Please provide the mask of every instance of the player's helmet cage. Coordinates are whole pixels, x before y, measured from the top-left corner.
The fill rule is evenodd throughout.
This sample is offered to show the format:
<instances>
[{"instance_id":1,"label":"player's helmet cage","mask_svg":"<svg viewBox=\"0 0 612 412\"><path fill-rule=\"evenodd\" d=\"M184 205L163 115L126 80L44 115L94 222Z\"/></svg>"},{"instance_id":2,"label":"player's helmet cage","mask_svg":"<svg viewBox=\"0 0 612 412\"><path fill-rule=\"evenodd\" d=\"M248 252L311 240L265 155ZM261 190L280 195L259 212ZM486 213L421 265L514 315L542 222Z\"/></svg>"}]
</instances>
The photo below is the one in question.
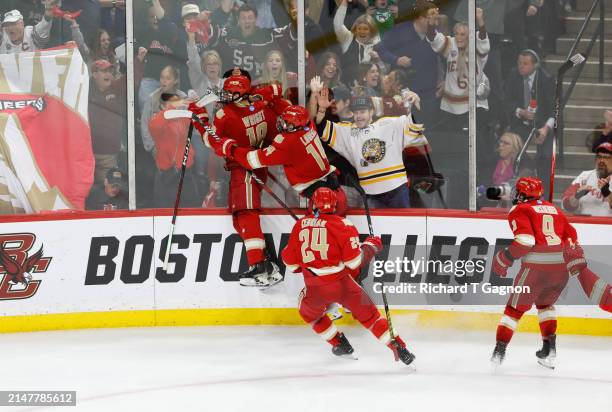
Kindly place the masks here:
<instances>
[{"instance_id":1,"label":"player's helmet cage","mask_svg":"<svg viewBox=\"0 0 612 412\"><path fill-rule=\"evenodd\" d=\"M320 213L331 214L335 212L337 204L337 196L335 191L327 187L320 187L314 191L312 196L313 208Z\"/></svg>"},{"instance_id":2,"label":"player's helmet cage","mask_svg":"<svg viewBox=\"0 0 612 412\"><path fill-rule=\"evenodd\" d=\"M517 180L515 187L514 192L514 197L513 204L524 202L530 200L537 199L541 198L543 194L543 190L542 181L535 177L522 177Z\"/></svg>"},{"instance_id":3,"label":"player's helmet cage","mask_svg":"<svg viewBox=\"0 0 612 412\"><path fill-rule=\"evenodd\" d=\"M308 130L310 127L310 117L307 109L301 106L294 105L285 109L277 119L277 130L280 132L293 132L304 129Z\"/></svg>"},{"instance_id":4,"label":"player's helmet cage","mask_svg":"<svg viewBox=\"0 0 612 412\"><path fill-rule=\"evenodd\" d=\"M232 75L225 80L223 85L223 89L220 93L220 101L224 103L234 103L238 102L244 98L249 94L251 87L251 83L249 78L245 76L241 75Z\"/></svg>"}]
</instances>

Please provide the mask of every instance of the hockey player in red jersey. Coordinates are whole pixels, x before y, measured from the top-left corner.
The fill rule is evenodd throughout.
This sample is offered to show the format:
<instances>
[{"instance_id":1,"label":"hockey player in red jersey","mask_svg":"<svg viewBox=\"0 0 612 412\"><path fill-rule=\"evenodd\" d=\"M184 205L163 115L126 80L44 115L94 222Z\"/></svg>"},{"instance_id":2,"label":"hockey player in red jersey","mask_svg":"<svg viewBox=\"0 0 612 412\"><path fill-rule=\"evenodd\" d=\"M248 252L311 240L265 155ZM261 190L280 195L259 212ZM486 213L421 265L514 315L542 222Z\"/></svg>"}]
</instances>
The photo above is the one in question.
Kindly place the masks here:
<instances>
[{"instance_id":1,"label":"hockey player in red jersey","mask_svg":"<svg viewBox=\"0 0 612 412\"><path fill-rule=\"evenodd\" d=\"M274 85L258 90L258 98L253 100L250 79L245 71L235 69L228 73L223 87L222 96L223 107L216 111L213 128L219 137L231 137L237 146L251 149L268 145L276 134L275 129L277 114L290 104L283 100L280 86ZM229 205L233 215L233 223L236 230L243 240L250 270L240 275L240 284L244 286L269 286L283 280L277 265L267 258L265 252L265 242L259 219L261 204L261 189L249 173L234 160L226 159L226 167L230 172ZM211 147L216 141L210 136L199 122L194 122L194 126L202 135L205 145ZM253 171L262 181L266 181L265 168ZM199 112L202 121L206 122L207 118ZM262 99L261 93L265 93Z\"/></svg>"},{"instance_id":2,"label":"hockey player in red jersey","mask_svg":"<svg viewBox=\"0 0 612 412\"><path fill-rule=\"evenodd\" d=\"M378 339L394 352L396 359L410 365L416 357L408 351L400 336L392 343L387 321L380 313L363 289L357 283L351 274L363 265L367 265L372 258L383 247L380 238L376 236L370 236L360 245L358 231L350 221L335 214L337 200L335 191L325 187L316 189L312 197L314 213L309 214L297 221L291 233L287 246L281 254L288 271L300 269L304 277L305 287L300 294L299 305L299 312L304 321L311 325L314 331L332 346L332 353L338 356L354 357L354 350L343 333L339 332L325 312L330 303L338 302L350 310L355 318Z\"/></svg>"},{"instance_id":3,"label":"hockey player in red jersey","mask_svg":"<svg viewBox=\"0 0 612 412\"><path fill-rule=\"evenodd\" d=\"M584 255L583 249L578 245L574 245L564 250L564 256L570 276L576 276L583 290L589 299L596 304L603 310L608 312L612 312L612 286L603 280L596 274L589 269Z\"/></svg>"},{"instance_id":4,"label":"hockey player in red jersey","mask_svg":"<svg viewBox=\"0 0 612 412\"><path fill-rule=\"evenodd\" d=\"M337 214L344 216L346 211L346 196L339 184L334 167L330 165L315 127L311 120L307 109L301 106L288 106L277 119L277 128L278 132L271 145L260 149L249 148L239 145L234 139L226 138L212 144L218 154L238 163L246 169L253 170L275 165L282 165L289 182L297 192L309 199L318 187L328 187L336 191L338 201Z\"/></svg>"},{"instance_id":5,"label":"hockey player in red jersey","mask_svg":"<svg viewBox=\"0 0 612 412\"><path fill-rule=\"evenodd\" d=\"M553 369L556 355L556 333L557 323L554 305L569 279L568 271L563 256L564 248L575 243L577 236L575 230L561 210L552 204L540 199L543 193L542 183L539 179L531 177L522 177L516 183L514 205L507 218L514 235L514 241L509 247L499 251L494 257L492 269L498 276L505 277L508 270L516 259L522 258L522 263L513 285L517 287L529 287L522 293L513 293L510 297L497 329L496 344L491 360L495 364L501 364L504 360L506 349L521 317L535 304L538 310L538 319L544 346L536 354L539 364Z\"/></svg>"}]
</instances>

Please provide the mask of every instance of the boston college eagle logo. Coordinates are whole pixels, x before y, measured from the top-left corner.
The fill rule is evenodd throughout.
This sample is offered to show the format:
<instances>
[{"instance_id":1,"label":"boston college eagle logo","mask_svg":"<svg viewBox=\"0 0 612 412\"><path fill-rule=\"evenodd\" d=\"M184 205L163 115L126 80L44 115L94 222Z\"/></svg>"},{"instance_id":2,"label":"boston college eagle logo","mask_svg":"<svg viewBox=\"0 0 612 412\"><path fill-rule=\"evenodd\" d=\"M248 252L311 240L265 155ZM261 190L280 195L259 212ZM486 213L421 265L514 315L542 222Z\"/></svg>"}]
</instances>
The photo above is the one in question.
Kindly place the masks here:
<instances>
[{"instance_id":1,"label":"boston college eagle logo","mask_svg":"<svg viewBox=\"0 0 612 412\"><path fill-rule=\"evenodd\" d=\"M38 251L30 255L29 253L35 243L36 237L33 233L17 233L13 234L6 234L0 235L0 300L26 299L32 297L37 291L42 281L33 278L35 274L46 272L51 261L51 257L43 257L43 250L42 245Z\"/></svg>"}]
</instances>

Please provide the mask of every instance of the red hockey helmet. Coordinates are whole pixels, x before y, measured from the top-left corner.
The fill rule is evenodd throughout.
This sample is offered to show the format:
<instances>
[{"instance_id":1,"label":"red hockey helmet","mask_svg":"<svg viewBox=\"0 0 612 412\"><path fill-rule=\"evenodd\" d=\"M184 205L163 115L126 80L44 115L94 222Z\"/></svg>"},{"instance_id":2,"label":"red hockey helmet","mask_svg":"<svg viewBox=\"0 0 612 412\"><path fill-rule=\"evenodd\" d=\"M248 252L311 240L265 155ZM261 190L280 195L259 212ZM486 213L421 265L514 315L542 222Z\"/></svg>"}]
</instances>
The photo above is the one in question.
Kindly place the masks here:
<instances>
[{"instance_id":1,"label":"red hockey helmet","mask_svg":"<svg viewBox=\"0 0 612 412\"><path fill-rule=\"evenodd\" d=\"M515 204L521 202L534 199L539 199L543 194L543 190L542 181L535 177L522 177L517 180L515 187L515 192L514 202Z\"/></svg>"},{"instance_id":2,"label":"red hockey helmet","mask_svg":"<svg viewBox=\"0 0 612 412\"><path fill-rule=\"evenodd\" d=\"M297 105L293 105L286 108L277 119L277 128L279 132L294 132L298 130L306 129L310 123L310 117L309 113L305 107Z\"/></svg>"},{"instance_id":3,"label":"red hockey helmet","mask_svg":"<svg viewBox=\"0 0 612 412\"><path fill-rule=\"evenodd\" d=\"M221 101L226 102L236 102L248 95L251 89L251 83L249 78L245 76L241 75L232 75L225 80L223 86L223 93Z\"/></svg>"},{"instance_id":4,"label":"red hockey helmet","mask_svg":"<svg viewBox=\"0 0 612 412\"><path fill-rule=\"evenodd\" d=\"M313 209L317 209L321 213L332 214L335 212L337 204L337 196L335 191L327 187L320 187L314 191L313 196L312 194Z\"/></svg>"}]
</instances>

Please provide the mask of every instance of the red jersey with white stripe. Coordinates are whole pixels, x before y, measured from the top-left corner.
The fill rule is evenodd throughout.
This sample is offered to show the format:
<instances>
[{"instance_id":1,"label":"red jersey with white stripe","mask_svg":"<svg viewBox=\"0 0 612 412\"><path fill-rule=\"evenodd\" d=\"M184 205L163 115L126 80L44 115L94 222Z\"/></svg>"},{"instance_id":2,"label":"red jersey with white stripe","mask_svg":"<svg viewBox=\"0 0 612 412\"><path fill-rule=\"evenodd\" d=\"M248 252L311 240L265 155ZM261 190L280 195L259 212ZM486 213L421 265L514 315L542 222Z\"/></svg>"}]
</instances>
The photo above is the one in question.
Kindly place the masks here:
<instances>
[{"instance_id":1,"label":"red jersey with white stripe","mask_svg":"<svg viewBox=\"0 0 612 412\"><path fill-rule=\"evenodd\" d=\"M245 101L227 104L215 112L213 128L219 137L234 139L239 147L257 148L267 146L276 135L276 120L278 116L290 103L282 98L282 88L276 85L270 85L262 87L252 88L263 99L252 103ZM237 163L226 159L227 168L232 169L238 167ZM206 132L203 137L205 145L210 146L209 139L213 138Z\"/></svg>"},{"instance_id":2,"label":"red jersey with white stripe","mask_svg":"<svg viewBox=\"0 0 612 412\"><path fill-rule=\"evenodd\" d=\"M350 221L337 215L323 214L317 217L311 214L297 221L291 233L287 246L282 253L282 259L289 270L294 270L298 267L302 268L306 283L337 280L341 276L349 273L349 269L354 270L361 266L361 252L358 231Z\"/></svg>"},{"instance_id":3,"label":"red jersey with white stripe","mask_svg":"<svg viewBox=\"0 0 612 412\"><path fill-rule=\"evenodd\" d=\"M314 183L334 171L334 167L330 165L315 128L311 126L310 130L300 130L292 133L287 132L277 135L270 146L256 150L250 150L239 148L234 150L234 158L239 164L248 169L257 169L265 166L282 165L288 180L295 190L300 193Z\"/></svg>"},{"instance_id":4,"label":"red jersey with white stripe","mask_svg":"<svg viewBox=\"0 0 612 412\"><path fill-rule=\"evenodd\" d=\"M576 243L578 234L561 210L551 203L541 200L533 200L516 205L509 213L508 220L515 237L515 243L529 252L523 256L523 266L532 267L547 271L552 270L566 270L563 255L563 247L569 243Z\"/></svg>"}]
</instances>

